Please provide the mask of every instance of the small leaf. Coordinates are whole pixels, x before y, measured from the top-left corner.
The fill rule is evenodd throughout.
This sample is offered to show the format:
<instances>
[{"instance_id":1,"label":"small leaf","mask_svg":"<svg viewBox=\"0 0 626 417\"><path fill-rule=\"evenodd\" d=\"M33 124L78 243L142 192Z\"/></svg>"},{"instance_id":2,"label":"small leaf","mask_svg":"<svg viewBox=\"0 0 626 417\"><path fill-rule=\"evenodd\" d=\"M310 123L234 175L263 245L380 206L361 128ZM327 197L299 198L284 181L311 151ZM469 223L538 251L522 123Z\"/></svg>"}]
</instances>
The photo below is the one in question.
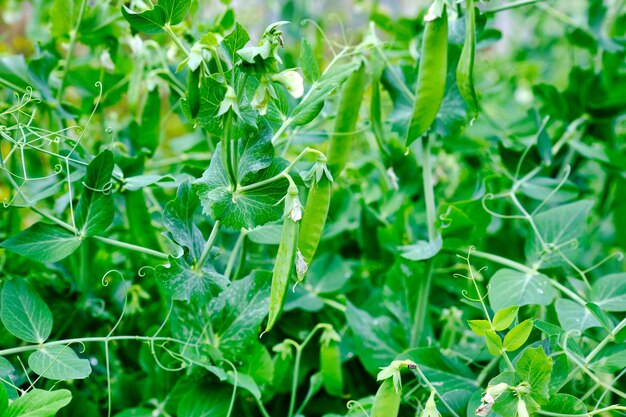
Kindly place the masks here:
<instances>
[{"instance_id":1,"label":"small leaf","mask_svg":"<svg viewBox=\"0 0 626 417\"><path fill-rule=\"evenodd\" d=\"M619 273L607 275L594 282L591 292L591 300L599 307L606 311L613 312L619 312L626 311L626 273Z\"/></svg>"},{"instance_id":2,"label":"small leaf","mask_svg":"<svg viewBox=\"0 0 626 417\"><path fill-rule=\"evenodd\" d=\"M70 403L72 396L69 390L63 389L52 391L47 391L34 388L11 403L2 417L54 417L58 411Z\"/></svg>"},{"instance_id":3,"label":"small leaf","mask_svg":"<svg viewBox=\"0 0 626 417\"><path fill-rule=\"evenodd\" d=\"M136 12L130 9L126 5L122 5L122 14L134 30L148 34L158 34L163 32L163 27L166 22L166 15L165 10L161 7L157 6L152 9L146 10L142 12Z\"/></svg>"},{"instance_id":4,"label":"small leaf","mask_svg":"<svg viewBox=\"0 0 626 417\"><path fill-rule=\"evenodd\" d=\"M320 75L319 68L317 61L316 61L314 53L310 43L307 38L302 38L301 45L300 53L299 62L301 68L305 79L310 83L317 81Z\"/></svg>"},{"instance_id":5,"label":"small leaf","mask_svg":"<svg viewBox=\"0 0 626 417\"><path fill-rule=\"evenodd\" d=\"M56 380L83 379L87 378L91 373L91 367L88 359L80 359L71 347L59 345L52 345L34 351L28 358L28 363L31 369L37 374L49 379Z\"/></svg>"},{"instance_id":6,"label":"small leaf","mask_svg":"<svg viewBox=\"0 0 626 417\"><path fill-rule=\"evenodd\" d=\"M443 241L440 236L431 242L421 240L416 242L415 244L402 246L398 248L402 251L401 256L406 259L414 261L420 261L432 258L440 251L442 247Z\"/></svg>"},{"instance_id":7,"label":"small leaf","mask_svg":"<svg viewBox=\"0 0 626 417\"><path fill-rule=\"evenodd\" d=\"M523 381L529 383L531 390L530 395L540 404L545 404L549 397L549 383L551 376L553 365L552 358L547 356L540 346L535 348L526 348L515 365L515 370L518 377Z\"/></svg>"},{"instance_id":8,"label":"small leaf","mask_svg":"<svg viewBox=\"0 0 626 417\"><path fill-rule=\"evenodd\" d=\"M92 236L105 230L112 223L114 216L114 205L112 197L110 194L110 182L114 167L113 153L109 150L104 150L93 159L89 164L83 181L84 189L83 193L76 208L76 223L77 227L84 236Z\"/></svg>"},{"instance_id":9,"label":"small leaf","mask_svg":"<svg viewBox=\"0 0 626 417\"><path fill-rule=\"evenodd\" d=\"M494 330L498 331L502 331L508 328L512 324L516 317L518 312L519 308L518 306L511 306L496 312L492 321Z\"/></svg>"},{"instance_id":10,"label":"small leaf","mask_svg":"<svg viewBox=\"0 0 626 417\"><path fill-rule=\"evenodd\" d=\"M81 245L81 240L74 234L58 226L39 222L4 241L0 245L10 251L42 263L55 262L62 260L74 252Z\"/></svg>"},{"instance_id":11,"label":"small leaf","mask_svg":"<svg viewBox=\"0 0 626 417\"><path fill-rule=\"evenodd\" d=\"M40 296L24 281L20 279L14 279L4 283L1 294L0 318L8 331L15 336L27 342L39 344L45 342L51 333L53 322L53 318L49 308Z\"/></svg>"},{"instance_id":12,"label":"small leaf","mask_svg":"<svg viewBox=\"0 0 626 417\"><path fill-rule=\"evenodd\" d=\"M520 348L527 340L533 328L533 319L529 319L522 322L509 331L506 335L504 339L503 347L505 351L514 351Z\"/></svg>"},{"instance_id":13,"label":"small leaf","mask_svg":"<svg viewBox=\"0 0 626 417\"><path fill-rule=\"evenodd\" d=\"M502 350L502 340L498 334L494 331L490 329L486 329L484 334L487 347L490 353L495 356L500 354Z\"/></svg>"},{"instance_id":14,"label":"small leaf","mask_svg":"<svg viewBox=\"0 0 626 417\"><path fill-rule=\"evenodd\" d=\"M487 320L470 320L469 319L468 324L473 332L477 335L481 337L485 335L485 331L488 330L492 330L491 323Z\"/></svg>"}]
</instances>

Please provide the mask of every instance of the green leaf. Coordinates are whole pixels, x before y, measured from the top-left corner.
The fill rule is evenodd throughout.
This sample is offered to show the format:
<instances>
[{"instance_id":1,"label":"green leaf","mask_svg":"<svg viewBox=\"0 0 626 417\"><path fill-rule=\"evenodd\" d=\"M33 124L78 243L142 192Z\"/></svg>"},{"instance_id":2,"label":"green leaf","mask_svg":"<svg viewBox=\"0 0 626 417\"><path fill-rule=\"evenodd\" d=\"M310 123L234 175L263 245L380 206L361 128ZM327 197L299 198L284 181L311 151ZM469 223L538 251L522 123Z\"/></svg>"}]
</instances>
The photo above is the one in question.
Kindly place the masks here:
<instances>
[{"instance_id":1,"label":"green leaf","mask_svg":"<svg viewBox=\"0 0 626 417\"><path fill-rule=\"evenodd\" d=\"M304 77L309 83L313 83L318 80L319 76L320 76L319 67L312 48L310 43L307 38L302 38L301 45L299 60L300 67L301 67Z\"/></svg>"},{"instance_id":2,"label":"green leaf","mask_svg":"<svg viewBox=\"0 0 626 417\"><path fill-rule=\"evenodd\" d=\"M88 359L80 359L71 347L59 345L54 345L41 348L33 352L28 359L28 363L31 369L37 374L49 379L55 380L84 379L88 377L91 373L91 367Z\"/></svg>"},{"instance_id":3,"label":"green leaf","mask_svg":"<svg viewBox=\"0 0 626 417\"><path fill-rule=\"evenodd\" d=\"M481 337L485 336L485 331L488 330L492 330L491 323L487 320L470 320L469 319L468 324L469 325L471 330L477 335Z\"/></svg>"},{"instance_id":4,"label":"green leaf","mask_svg":"<svg viewBox=\"0 0 626 417\"><path fill-rule=\"evenodd\" d=\"M604 276L595 282L592 286L590 297L593 302L603 310L611 312L619 312L626 311L626 273L618 273Z\"/></svg>"},{"instance_id":5,"label":"green leaf","mask_svg":"<svg viewBox=\"0 0 626 417\"><path fill-rule=\"evenodd\" d=\"M567 264L561 254L570 257L578 252L577 246L574 242L586 234L586 220L594 202L590 200L583 200L556 207L540 213L533 218L543 240L549 247L542 247L541 241L533 234L527 241L525 250L528 263L541 262L542 267L555 267ZM554 247L559 247L558 253Z\"/></svg>"},{"instance_id":6,"label":"green leaf","mask_svg":"<svg viewBox=\"0 0 626 417\"><path fill-rule=\"evenodd\" d=\"M494 312L512 306L522 306L531 304L546 305L550 304L557 294L550 282L549 278L541 274L534 275L509 269L499 269L492 277L490 281L489 301Z\"/></svg>"},{"instance_id":7,"label":"green leaf","mask_svg":"<svg viewBox=\"0 0 626 417\"><path fill-rule=\"evenodd\" d=\"M249 35L243 26L236 22L234 28L229 34L225 36L221 44L223 48L232 62L236 62L240 59L236 52L240 49L244 47L250 39Z\"/></svg>"},{"instance_id":8,"label":"green leaf","mask_svg":"<svg viewBox=\"0 0 626 417\"><path fill-rule=\"evenodd\" d=\"M626 368L626 345L616 343L607 345L593 361L589 366L594 372L610 373L619 372Z\"/></svg>"},{"instance_id":9,"label":"green leaf","mask_svg":"<svg viewBox=\"0 0 626 417\"><path fill-rule=\"evenodd\" d=\"M189 181L184 181L179 185L176 196L174 199L167 203L163 212L163 225L168 229L171 234L172 240L182 247L187 249L197 261L200 258L205 242L201 232L196 225L194 221L194 214L196 210L200 205L200 201L192 187Z\"/></svg>"},{"instance_id":10,"label":"green leaf","mask_svg":"<svg viewBox=\"0 0 626 417\"><path fill-rule=\"evenodd\" d=\"M84 190L80 200L76 208L76 225L83 236L93 236L105 230L112 223L114 216L114 205L111 193L111 178L114 167L113 153L109 150L104 150L89 163L83 182Z\"/></svg>"},{"instance_id":11,"label":"green leaf","mask_svg":"<svg viewBox=\"0 0 626 417\"><path fill-rule=\"evenodd\" d=\"M519 349L527 340L533 328L533 319L529 319L522 322L509 331L506 335L504 339L503 345L503 349L510 352Z\"/></svg>"},{"instance_id":12,"label":"green leaf","mask_svg":"<svg viewBox=\"0 0 626 417\"><path fill-rule=\"evenodd\" d=\"M178 24L183 21L183 20L189 11L191 4L191 0L159 0L158 5L160 7L164 10L165 14L166 21L173 26Z\"/></svg>"},{"instance_id":13,"label":"green leaf","mask_svg":"<svg viewBox=\"0 0 626 417\"><path fill-rule=\"evenodd\" d=\"M311 87L303 99L293 110L289 118L291 125L298 126L304 125L310 122L320 113L329 94L342 85L351 74L359 68L361 62L351 62L349 63L336 65L327 69L319 79Z\"/></svg>"},{"instance_id":14,"label":"green leaf","mask_svg":"<svg viewBox=\"0 0 626 417\"><path fill-rule=\"evenodd\" d=\"M228 279L216 271L213 266L209 264L205 264L201 271L195 269L195 259L188 254L184 254L178 258L169 255L169 264L161 265L157 266L155 272L158 284L168 296L175 300L190 301L205 300L220 293L229 283Z\"/></svg>"},{"instance_id":15,"label":"green leaf","mask_svg":"<svg viewBox=\"0 0 626 417\"><path fill-rule=\"evenodd\" d=\"M4 380L0 382L0 386L4 389L10 399L14 399L18 396L15 388L11 385L7 382L12 380L11 374L15 371L15 369L12 364L4 357L0 356L0 377ZM0 416L2 416L2 411L0 411Z\"/></svg>"},{"instance_id":16,"label":"green leaf","mask_svg":"<svg viewBox=\"0 0 626 417\"><path fill-rule=\"evenodd\" d=\"M442 247L443 241L440 236L434 240L435 241L430 242L422 240L418 241L414 244L402 246L398 248L402 252L401 256L406 259L413 261L420 261L432 258L440 251Z\"/></svg>"},{"instance_id":17,"label":"green leaf","mask_svg":"<svg viewBox=\"0 0 626 417\"><path fill-rule=\"evenodd\" d=\"M212 386L190 382L185 383L184 394L183 394L177 407L176 415L180 417L223 416L227 416L230 402L230 396L232 389L222 385Z\"/></svg>"},{"instance_id":18,"label":"green leaf","mask_svg":"<svg viewBox=\"0 0 626 417\"><path fill-rule=\"evenodd\" d=\"M516 317L519 309L519 307L515 305L503 309L498 311L497 311L492 320L494 330L498 331L502 331L508 328L512 324Z\"/></svg>"},{"instance_id":19,"label":"green leaf","mask_svg":"<svg viewBox=\"0 0 626 417\"><path fill-rule=\"evenodd\" d=\"M70 33L74 29L77 22L81 4L81 0L54 0L50 9L50 24L51 34L56 38L68 38Z\"/></svg>"},{"instance_id":20,"label":"green leaf","mask_svg":"<svg viewBox=\"0 0 626 417\"><path fill-rule=\"evenodd\" d=\"M614 327L612 320L607 313L594 303L589 302L585 304L586 309L590 311L593 315L601 324L607 331L607 332L611 332Z\"/></svg>"},{"instance_id":21,"label":"green leaf","mask_svg":"<svg viewBox=\"0 0 626 417\"><path fill-rule=\"evenodd\" d=\"M131 142L137 153L141 152L149 156L153 155L160 142L160 135L161 131L160 124L160 118L161 100L158 87L147 93L145 102L141 111L141 117L138 124L135 120L131 124Z\"/></svg>"},{"instance_id":22,"label":"green leaf","mask_svg":"<svg viewBox=\"0 0 626 417\"><path fill-rule=\"evenodd\" d=\"M39 222L4 241L0 245L10 251L42 263L55 262L62 260L74 252L81 245L81 240L74 234L58 226Z\"/></svg>"},{"instance_id":23,"label":"green leaf","mask_svg":"<svg viewBox=\"0 0 626 417\"><path fill-rule=\"evenodd\" d=\"M518 377L529 384L531 389L530 395L540 404L545 404L549 397L549 384L553 365L552 358L547 356L540 346L535 348L526 348L523 352L520 358L515 365L515 370Z\"/></svg>"},{"instance_id":24,"label":"green leaf","mask_svg":"<svg viewBox=\"0 0 626 417\"><path fill-rule=\"evenodd\" d=\"M500 354L502 350L502 340L498 334L494 331L490 329L486 329L484 333L486 344L489 351L492 355L496 356Z\"/></svg>"},{"instance_id":25,"label":"green leaf","mask_svg":"<svg viewBox=\"0 0 626 417\"><path fill-rule=\"evenodd\" d=\"M163 26L165 25L167 18L165 11L162 7L157 6L152 9L149 9L142 12L136 12L130 9L126 5L122 5L122 13L124 17L129 23L134 30L148 34L158 34L163 32Z\"/></svg>"},{"instance_id":26,"label":"green leaf","mask_svg":"<svg viewBox=\"0 0 626 417\"><path fill-rule=\"evenodd\" d=\"M437 348L429 347L431 348L417 348L408 350L398 355L396 359L409 359L416 363L429 381L437 386L438 391L443 394L461 389L477 389L476 377L466 364L454 358L444 354Z\"/></svg>"},{"instance_id":27,"label":"green leaf","mask_svg":"<svg viewBox=\"0 0 626 417\"><path fill-rule=\"evenodd\" d=\"M588 416L587 410L583 402L578 398L568 394L557 394L550 397L550 401L546 405L542 407L542 411L558 415L577 416L575 415Z\"/></svg>"},{"instance_id":28,"label":"green leaf","mask_svg":"<svg viewBox=\"0 0 626 417\"><path fill-rule=\"evenodd\" d=\"M0 415L4 415L4 413L8 407L8 403L9 399L8 393L4 383L0 385Z\"/></svg>"},{"instance_id":29,"label":"green leaf","mask_svg":"<svg viewBox=\"0 0 626 417\"><path fill-rule=\"evenodd\" d=\"M573 301L565 299L558 299L556 302L555 307L559 321L565 331L569 331L576 330L582 334L586 329L594 327L602 327L601 323L598 320L588 309Z\"/></svg>"},{"instance_id":30,"label":"green leaf","mask_svg":"<svg viewBox=\"0 0 626 417\"><path fill-rule=\"evenodd\" d=\"M7 410L1 417L52 417L62 408L71 402L72 395L69 390L63 389L51 391L47 391L35 388L20 397L10 404Z\"/></svg>"},{"instance_id":31,"label":"green leaf","mask_svg":"<svg viewBox=\"0 0 626 417\"><path fill-rule=\"evenodd\" d=\"M49 336L51 332L53 324L53 318L50 310L42 298L24 281L20 279L13 279L4 283L1 294L0 318L6 329L12 334L22 340L32 343L44 343Z\"/></svg>"}]
</instances>

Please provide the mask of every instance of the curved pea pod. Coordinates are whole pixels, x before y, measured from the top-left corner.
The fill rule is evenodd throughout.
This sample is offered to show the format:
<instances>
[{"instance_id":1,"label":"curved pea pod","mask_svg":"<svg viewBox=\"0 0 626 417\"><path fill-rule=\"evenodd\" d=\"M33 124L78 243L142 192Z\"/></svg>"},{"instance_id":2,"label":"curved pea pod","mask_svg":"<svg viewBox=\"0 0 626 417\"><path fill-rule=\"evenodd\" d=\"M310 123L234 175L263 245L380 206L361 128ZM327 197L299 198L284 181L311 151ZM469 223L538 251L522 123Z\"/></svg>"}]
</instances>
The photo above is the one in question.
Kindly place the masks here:
<instances>
[{"instance_id":1,"label":"curved pea pod","mask_svg":"<svg viewBox=\"0 0 626 417\"><path fill-rule=\"evenodd\" d=\"M195 119L199 111L201 102L200 101L200 89L199 85L201 68L198 68L194 71L189 70L187 78L187 90L186 99L188 102L189 108L192 118Z\"/></svg>"},{"instance_id":2,"label":"curved pea pod","mask_svg":"<svg viewBox=\"0 0 626 417\"><path fill-rule=\"evenodd\" d=\"M264 334L272 329L283 308L290 278L294 265L297 247L299 226L299 222L302 216L302 212L298 196L298 191L295 184L291 184L287 195L285 199L285 216L281 234L281 239L273 272L269 306L269 316L267 325Z\"/></svg>"},{"instance_id":3,"label":"curved pea pod","mask_svg":"<svg viewBox=\"0 0 626 417\"><path fill-rule=\"evenodd\" d=\"M326 168L325 163L317 163L312 170L311 183L302 220L300 227L298 242L298 248L305 264L300 268L298 268L298 280L301 280L313 258L321 239L328 214L331 195L332 178Z\"/></svg>"},{"instance_id":4,"label":"curved pea pod","mask_svg":"<svg viewBox=\"0 0 626 417\"><path fill-rule=\"evenodd\" d=\"M348 160L350 150L353 145L356 127L359 115L360 107L366 88L367 75L365 69L365 65L361 64L358 70L351 74L343 88L335 122L333 134L330 139L327 153L329 166L334 175L338 176L344 168Z\"/></svg>"},{"instance_id":5,"label":"curved pea pod","mask_svg":"<svg viewBox=\"0 0 626 417\"><path fill-rule=\"evenodd\" d=\"M475 90L474 75L474 66L476 42L475 12L473 0L466 0L466 30L464 44L459 60L456 72L456 80L460 93L468 105L472 118L476 117L479 105L477 95Z\"/></svg>"},{"instance_id":6,"label":"curved pea pod","mask_svg":"<svg viewBox=\"0 0 626 417\"><path fill-rule=\"evenodd\" d=\"M375 396L371 412L370 417L394 417L398 416L401 399L401 389L396 390L392 378L388 378L383 381L378 390Z\"/></svg>"},{"instance_id":7,"label":"curved pea pod","mask_svg":"<svg viewBox=\"0 0 626 417\"><path fill-rule=\"evenodd\" d=\"M412 117L410 123L406 140L407 146L422 136L432 125L441 106L445 92L447 65L448 26L445 4L441 10L440 17L433 16L426 24L422 41L421 54L418 71L417 85Z\"/></svg>"},{"instance_id":8,"label":"curved pea pod","mask_svg":"<svg viewBox=\"0 0 626 417\"><path fill-rule=\"evenodd\" d=\"M335 341L330 341L327 343L321 343L320 350L320 367L322 378L323 386L327 393L332 396L341 397L343 393L343 377L341 361L341 354L339 344Z\"/></svg>"}]
</instances>

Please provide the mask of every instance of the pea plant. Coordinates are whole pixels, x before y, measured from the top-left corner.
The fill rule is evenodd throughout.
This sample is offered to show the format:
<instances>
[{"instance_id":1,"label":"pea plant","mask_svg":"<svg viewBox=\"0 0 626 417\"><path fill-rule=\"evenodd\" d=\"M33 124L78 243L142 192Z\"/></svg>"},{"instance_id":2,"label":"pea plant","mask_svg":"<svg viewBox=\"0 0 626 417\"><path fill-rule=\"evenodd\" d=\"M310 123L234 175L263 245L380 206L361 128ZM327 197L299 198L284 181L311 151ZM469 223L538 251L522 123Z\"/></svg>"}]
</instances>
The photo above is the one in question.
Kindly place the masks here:
<instances>
[{"instance_id":1,"label":"pea plant","mask_svg":"<svg viewBox=\"0 0 626 417\"><path fill-rule=\"evenodd\" d=\"M615 416L626 414L626 270L622 259L626 243L626 6L625 0L427 0L409 3L371 0L329 2L322 14L314 1L115 0L0 0L0 300L0 417L98 416L441 417Z\"/></svg>"}]
</instances>

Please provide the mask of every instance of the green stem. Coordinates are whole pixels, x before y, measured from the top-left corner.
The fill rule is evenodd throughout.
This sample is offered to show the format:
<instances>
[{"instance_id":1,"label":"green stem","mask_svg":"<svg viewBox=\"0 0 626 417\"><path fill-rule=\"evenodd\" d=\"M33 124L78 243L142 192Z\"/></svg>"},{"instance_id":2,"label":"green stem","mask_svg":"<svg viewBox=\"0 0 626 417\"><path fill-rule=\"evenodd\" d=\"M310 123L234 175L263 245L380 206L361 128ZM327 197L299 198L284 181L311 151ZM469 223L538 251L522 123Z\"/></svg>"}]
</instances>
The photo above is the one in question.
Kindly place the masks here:
<instances>
[{"instance_id":1,"label":"green stem","mask_svg":"<svg viewBox=\"0 0 626 417\"><path fill-rule=\"evenodd\" d=\"M615 335L621 331L626 325L626 319L623 319L594 349L589 353L585 359L585 363L590 363L607 344L615 339Z\"/></svg>"},{"instance_id":2,"label":"green stem","mask_svg":"<svg viewBox=\"0 0 626 417\"><path fill-rule=\"evenodd\" d=\"M433 185L431 160L431 148L430 137L424 136L421 143L422 145L422 170L424 193L426 212L429 243L433 243L437 238L435 226L436 216L436 211Z\"/></svg>"},{"instance_id":3,"label":"green stem","mask_svg":"<svg viewBox=\"0 0 626 417\"><path fill-rule=\"evenodd\" d=\"M433 271L433 263L431 258L425 262L425 270L422 276L417 278L419 280L417 288L417 299L410 336L411 347L417 347L424 338L425 329L427 320L428 306L428 301L429 297Z\"/></svg>"},{"instance_id":4,"label":"green stem","mask_svg":"<svg viewBox=\"0 0 626 417\"><path fill-rule=\"evenodd\" d=\"M163 27L164 30L168 35L174 42L183 53L188 57L190 54L186 47L184 45L181 41L172 30L170 25L166 23Z\"/></svg>"},{"instance_id":5,"label":"green stem","mask_svg":"<svg viewBox=\"0 0 626 417\"><path fill-rule=\"evenodd\" d=\"M498 6L491 8L485 8L481 13L494 13L507 10L516 8L541 2L546 0L521 0Z\"/></svg>"},{"instance_id":6,"label":"green stem","mask_svg":"<svg viewBox=\"0 0 626 417\"><path fill-rule=\"evenodd\" d=\"M206 243L203 249L203 251L194 269L197 271L201 271L207 261L209 257L210 252L213 246L217 236L220 226L220 222L218 219L214 224L212 230Z\"/></svg>"},{"instance_id":7,"label":"green stem","mask_svg":"<svg viewBox=\"0 0 626 417\"><path fill-rule=\"evenodd\" d=\"M234 267L235 262L237 258L237 255L244 241L245 237L247 233L244 229L242 229L234 246L231 252L227 266L224 274L226 278L230 279L230 276Z\"/></svg>"},{"instance_id":8,"label":"green stem","mask_svg":"<svg viewBox=\"0 0 626 417\"><path fill-rule=\"evenodd\" d=\"M93 236L93 239L118 247L141 253L142 253L162 259L168 259L168 255L164 253L154 250L140 246L124 242L119 241L112 239L99 236Z\"/></svg>"},{"instance_id":9,"label":"green stem","mask_svg":"<svg viewBox=\"0 0 626 417\"><path fill-rule=\"evenodd\" d=\"M237 188L237 178L232 156L233 150L231 143L232 112L233 111L229 109L226 113L224 120L224 126L221 143L221 146L223 154L222 161L228 173L229 179L234 192Z\"/></svg>"},{"instance_id":10,"label":"green stem","mask_svg":"<svg viewBox=\"0 0 626 417\"><path fill-rule=\"evenodd\" d=\"M76 23L73 30L70 33L70 41L64 66L63 70L63 74L61 77L56 99L60 103L61 101L65 84L65 80L71 63L78 33L85 9L86 8L87 0L82 0L80 6L78 15Z\"/></svg>"}]
</instances>

